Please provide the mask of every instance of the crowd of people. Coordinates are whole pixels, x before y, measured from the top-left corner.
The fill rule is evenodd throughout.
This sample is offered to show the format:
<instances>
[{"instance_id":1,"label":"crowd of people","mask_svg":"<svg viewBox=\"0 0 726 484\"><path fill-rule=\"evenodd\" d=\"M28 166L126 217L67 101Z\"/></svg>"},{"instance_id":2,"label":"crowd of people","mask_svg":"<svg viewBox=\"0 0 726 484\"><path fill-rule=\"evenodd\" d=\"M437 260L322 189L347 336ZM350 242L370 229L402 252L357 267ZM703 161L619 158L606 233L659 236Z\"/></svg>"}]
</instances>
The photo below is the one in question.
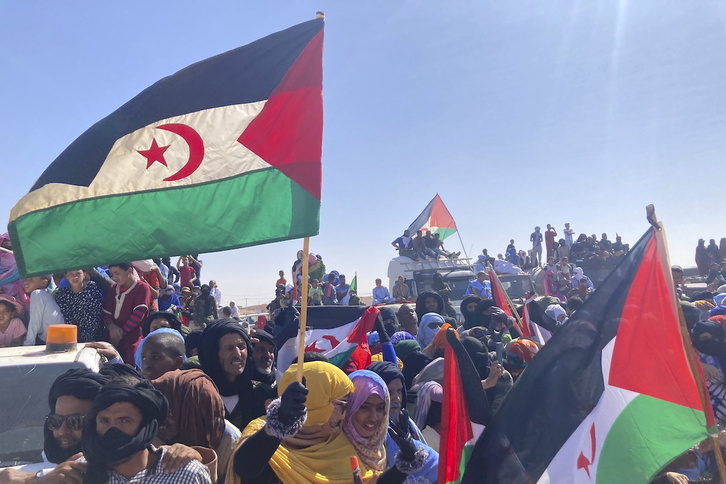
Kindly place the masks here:
<instances>
[{"instance_id":1,"label":"crowd of people","mask_svg":"<svg viewBox=\"0 0 726 484\"><path fill-rule=\"evenodd\" d=\"M578 292L530 294L529 313L544 328L539 337L523 337L521 323L495 304L486 272L478 273L458 308L453 307L442 278L432 290L413 296L402 277L390 292L377 279L373 297L380 313L368 338L369 358L363 366L352 360L334 365L320 352L309 352L286 368L278 367L277 357L285 327L296 327L299 316L294 297L301 287L303 257L301 252L292 268L292 284L281 270L275 288L282 296L266 322L249 329L228 306L221 307L221 294L213 281L199 286L201 262L197 256L181 257L173 269L167 262L115 263L105 268L68 271L55 279L56 290L47 290L54 277L37 276L5 284L0 299L0 328L3 345L43 343L48 325L63 322L77 325L79 341L87 341L105 360L100 372L74 369L60 376L51 387L45 428L44 459L39 470L0 470L0 482L236 482L267 483L290 482L353 482L350 457L357 457L362 482L395 483L436 483L442 417L444 352L447 331L452 331L460 340L474 364L486 394L485 411L494 415L514 384L548 340L583 305L590 293L586 277L568 262L568 255L549 256L543 270L555 281L578 279ZM726 426L726 280L715 278L706 291L687 297L680 268L673 267L673 274L719 424ZM360 304L344 275L326 271L321 256L308 257L312 304ZM694 459L674 461L656 480L670 483L712 472L710 450L702 446L688 451ZM296 380L300 364L304 379ZM2 246L9 252L12 248L5 239ZM15 296L19 285L25 298ZM726 275L726 261L718 272Z\"/></svg>"}]
</instances>

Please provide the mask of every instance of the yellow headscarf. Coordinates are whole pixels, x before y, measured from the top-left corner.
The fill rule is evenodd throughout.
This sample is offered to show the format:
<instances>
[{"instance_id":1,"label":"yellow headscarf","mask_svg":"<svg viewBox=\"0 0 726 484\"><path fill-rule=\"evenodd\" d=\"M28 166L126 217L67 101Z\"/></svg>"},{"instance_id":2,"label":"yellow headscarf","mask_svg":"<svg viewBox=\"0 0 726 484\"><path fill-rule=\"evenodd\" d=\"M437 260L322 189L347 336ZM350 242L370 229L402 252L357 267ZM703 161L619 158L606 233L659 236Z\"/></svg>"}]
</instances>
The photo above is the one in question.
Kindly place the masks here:
<instances>
[{"instance_id":1,"label":"yellow headscarf","mask_svg":"<svg viewBox=\"0 0 726 484\"><path fill-rule=\"evenodd\" d=\"M354 385L343 371L331 364L324 362L303 363L303 373L309 393L307 397L308 417L301 433L307 432L317 435L326 434L325 440L303 448L297 446L301 439L284 439L268 462L280 481L286 484L349 484L353 481L349 458L356 456L356 452L348 439L340 429L341 413L334 408L332 402L347 396L353 391ZM265 426L264 417L252 421L243 431L235 453L247 438ZM287 386L295 380L297 365L292 365L283 375L278 385L278 391L281 395ZM239 484L243 482L234 472L234 459L230 459L227 469L226 483ZM374 473L361 465L362 480L367 481L374 477ZM328 428L319 432L315 427Z\"/></svg>"}]
</instances>

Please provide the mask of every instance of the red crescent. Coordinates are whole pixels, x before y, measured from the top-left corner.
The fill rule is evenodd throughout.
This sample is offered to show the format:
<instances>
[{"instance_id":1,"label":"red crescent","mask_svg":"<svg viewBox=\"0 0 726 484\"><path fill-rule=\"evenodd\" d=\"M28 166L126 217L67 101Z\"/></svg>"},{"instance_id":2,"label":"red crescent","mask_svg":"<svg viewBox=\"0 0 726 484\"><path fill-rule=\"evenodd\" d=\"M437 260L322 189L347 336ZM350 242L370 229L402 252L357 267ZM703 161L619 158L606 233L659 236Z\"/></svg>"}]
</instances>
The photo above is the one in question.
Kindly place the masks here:
<instances>
[{"instance_id":1,"label":"red crescent","mask_svg":"<svg viewBox=\"0 0 726 484\"><path fill-rule=\"evenodd\" d=\"M162 129L179 135L187 144L189 148L189 158L185 165L176 173L164 179L164 181L176 181L190 176L198 169L202 162L204 157L204 144L202 139L198 132L189 126L182 124L170 123L172 124L160 125L155 128Z\"/></svg>"}]
</instances>

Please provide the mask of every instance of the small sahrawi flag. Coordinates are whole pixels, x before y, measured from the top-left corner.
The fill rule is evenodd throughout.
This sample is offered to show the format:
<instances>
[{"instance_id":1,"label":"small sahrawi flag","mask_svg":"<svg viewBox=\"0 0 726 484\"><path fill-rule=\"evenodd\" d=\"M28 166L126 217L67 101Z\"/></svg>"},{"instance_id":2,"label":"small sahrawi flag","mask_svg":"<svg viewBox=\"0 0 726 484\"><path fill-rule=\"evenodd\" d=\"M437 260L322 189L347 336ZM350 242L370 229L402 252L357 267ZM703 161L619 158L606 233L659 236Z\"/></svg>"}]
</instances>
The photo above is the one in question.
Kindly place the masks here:
<instances>
[{"instance_id":1,"label":"small sahrawi flag","mask_svg":"<svg viewBox=\"0 0 726 484\"><path fill-rule=\"evenodd\" d=\"M443 398L439 455L438 482L442 484L460 484L466 466L471 456L475 444L491 417L489 404L477 370L459 339L454 336L453 330L448 330L446 337L443 383Z\"/></svg>"},{"instance_id":2,"label":"small sahrawi flag","mask_svg":"<svg viewBox=\"0 0 726 484\"><path fill-rule=\"evenodd\" d=\"M68 269L161 256L217 251L318 234L321 185L323 19L314 19L195 64L155 83L104 119L92 126L61 153L11 211L9 229L17 262L23 275L60 272Z\"/></svg>"},{"instance_id":3,"label":"small sahrawi flag","mask_svg":"<svg viewBox=\"0 0 726 484\"><path fill-rule=\"evenodd\" d=\"M415 221L410 225L408 229L412 236L419 230L429 230L433 234L438 233L441 240L443 240L457 231L457 227L453 218L440 197L438 193L429 203Z\"/></svg>"},{"instance_id":4,"label":"small sahrawi flag","mask_svg":"<svg viewBox=\"0 0 726 484\"><path fill-rule=\"evenodd\" d=\"M330 363L341 368L346 368L352 364L355 369L364 369L371 363L371 355L368 346L367 334L372 330L379 313L377 307L349 306L309 306L305 340L305 352L316 352L321 353L327 357ZM291 324L275 337L279 348L277 362L278 371L283 372L288 368L291 362L298 354L298 324Z\"/></svg>"},{"instance_id":5,"label":"small sahrawi flag","mask_svg":"<svg viewBox=\"0 0 726 484\"><path fill-rule=\"evenodd\" d=\"M707 437L707 427L714 424L711 403L703 404L689 364L679 325L678 308L661 235L650 229L588 300L554 335L526 368L477 443L464 475L462 483L646 483L672 459Z\"/></svg>"}]
</instances>

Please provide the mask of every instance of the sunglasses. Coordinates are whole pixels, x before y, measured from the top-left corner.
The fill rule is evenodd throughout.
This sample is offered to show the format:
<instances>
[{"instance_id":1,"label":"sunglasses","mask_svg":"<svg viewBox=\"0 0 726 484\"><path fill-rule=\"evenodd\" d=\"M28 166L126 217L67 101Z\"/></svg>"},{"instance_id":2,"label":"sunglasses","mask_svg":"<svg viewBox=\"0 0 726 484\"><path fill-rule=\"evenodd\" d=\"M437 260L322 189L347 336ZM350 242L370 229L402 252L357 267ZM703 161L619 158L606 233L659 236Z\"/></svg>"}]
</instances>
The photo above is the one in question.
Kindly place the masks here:
<instances>
[{"instance_id":1,"label":"sunglasses","mask_svg":"<svg viewBox=\"0 0 726 484\"><path fill-rule=\"evenodd\" d=\"M529 364L520 357L512 354L507 354L506 359L509 364L522 367L525 367Z\"/></svg>"},{"instance_id":2,"label":"sunglasses","mask_svg":"<svg viewBox=\"0 0 726 484\"><path fill-rule=\"evenodd\" d=\"M81 414L61 415L55 414L50 414L46 416L46 427L52 431L60 429L65 421L69 430L80 430L85 422L86 414Z\"/></svg>"}]
</instances>

